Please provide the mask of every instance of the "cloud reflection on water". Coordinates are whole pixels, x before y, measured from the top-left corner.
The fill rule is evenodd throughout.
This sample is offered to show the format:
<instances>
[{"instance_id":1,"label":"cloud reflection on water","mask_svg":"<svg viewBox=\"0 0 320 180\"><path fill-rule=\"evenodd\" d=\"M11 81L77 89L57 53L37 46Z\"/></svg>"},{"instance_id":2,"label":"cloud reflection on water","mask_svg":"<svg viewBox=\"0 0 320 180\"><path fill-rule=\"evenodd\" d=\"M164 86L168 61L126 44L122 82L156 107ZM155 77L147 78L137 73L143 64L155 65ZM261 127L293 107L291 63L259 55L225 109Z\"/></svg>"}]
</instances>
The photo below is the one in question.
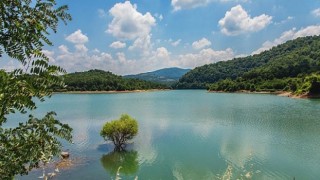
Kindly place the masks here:
<instances>
[{"instance_id":1,"label":"cloud reflection on water","mask_svg":"<svg viewBox=\"0 0 320 180\"><path fill-rule=\"evenodd\" d=\"M142 164L146 163L147 164L153 164L157 157L157 152L153 144L153 132L152 128L148 127L150 128L145 127L147 125L141 125L144 126L139 128L141 129L139 133L139 134L134 140L134 144L135 148L139 154L139 163Z\"/></svg>"},{"instance_id":2,"label":"cloud reflection on water","mask_svg":"<svg viewBox=\"0 0 320 180\"><path fill-rule=\"evenodd\" d=\"M261 171L260 167L261 163L265 160L269 152L269 143L267 143L269 138L268 135L263 135L263 133L255 132L251 128L251 131L246 131L246 128L241 130L232 130L224 132L220 148L220 156L226 161L227 167L225 172L222 177L231 175L234 178L240 178L249 179L253 176L255 176ZM259 178L271 178L264 175L259 174ZM267 168L263 170L268 171Z\"/></svg>"}]
</instances>

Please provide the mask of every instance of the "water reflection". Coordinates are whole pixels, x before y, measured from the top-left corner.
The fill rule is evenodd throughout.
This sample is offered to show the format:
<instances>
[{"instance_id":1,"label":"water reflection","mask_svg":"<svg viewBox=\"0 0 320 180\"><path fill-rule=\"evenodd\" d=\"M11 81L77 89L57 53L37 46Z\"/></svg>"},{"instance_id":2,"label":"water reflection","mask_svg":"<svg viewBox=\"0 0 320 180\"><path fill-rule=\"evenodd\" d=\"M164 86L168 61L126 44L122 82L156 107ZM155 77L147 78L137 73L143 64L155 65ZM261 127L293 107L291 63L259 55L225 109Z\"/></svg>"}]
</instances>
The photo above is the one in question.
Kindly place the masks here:
<instances>
[{"instance_id":1,"label":"water reflection","mask_svg":"<svg viewBox=\"0 0 320 180\"><path fill-rule=\"evenodd\" d=\"M77 121L73 121L70 123L69 123L73 129L73 142L74 144L80 151L86 148L88 148L90 136L89 135L89 130L90 126L89 122L91 122L87 119L77 119Z\"/></svg>"},{"instance_id":2,"label":"water reflection","mask_svg":"<svg viewBox=\"0 0 320 180\"><path fill-rule=\"evenodd\" d=\"M283 167L289 167L289 164L281 165L281 161L269 167L268 161L279 161L283 158L280 152L276 150L277 146L271 146L270 140L271 141L274 139L269 134L264 132L260 130L249 129L247 127L243 128L239 128L238 130L228 131L223 134L219 155L225 160L227 166L225 171L222 175L218 175L218 179L227 179L224 177L232 177L232 179L289 179L293 177L292 173L281 172L277 170ZM285 155L288 156L289 154Z\"/></svg>"},{"instance_id":3,"label":"water reflection","mask_svg":"<svg viewBox=\"0 0 320 180\"><path fill-rule=\"evenodd\" d=\"M204 139L204 140L209 138L210 136L210 135L214 129L214 123L212 121L208 120L206 121L205 121L201 123L195 123L193 126L193 130L196 136L197 136L202 139Z\"/></svg>"},{"instance_id":4,"label":"water reflection","mask_svg":"<svg viewBox=\"0 0 320 180\"><path fill-rule=\"evenodd\" d=\"M118 172L119 167L121 167L120 174L127 175L134 175L139 169L138 155L137 151L132 150L130 151L122 151L120 152L114 151L102 156L100 160L102 165L106 171L107 171L112 175L117 175L117 170Z\"/></svg>"},{"instance_id":5,"label":"water reflection","mask_svg":"<svg viewBox=\"0 0 320 180\"><path fill-rule=\"evenodd\" d=\"M138 136L134 139L134 144L135 148L139 153L139 163L142 164L144 163L149 164L153 164L157 157L157 152L153 144L153 139L155 135L153 133L154 129L149 127L149 129L147 125L141 125L143 126L140 131Z\"/></svg>"}]
</instances>

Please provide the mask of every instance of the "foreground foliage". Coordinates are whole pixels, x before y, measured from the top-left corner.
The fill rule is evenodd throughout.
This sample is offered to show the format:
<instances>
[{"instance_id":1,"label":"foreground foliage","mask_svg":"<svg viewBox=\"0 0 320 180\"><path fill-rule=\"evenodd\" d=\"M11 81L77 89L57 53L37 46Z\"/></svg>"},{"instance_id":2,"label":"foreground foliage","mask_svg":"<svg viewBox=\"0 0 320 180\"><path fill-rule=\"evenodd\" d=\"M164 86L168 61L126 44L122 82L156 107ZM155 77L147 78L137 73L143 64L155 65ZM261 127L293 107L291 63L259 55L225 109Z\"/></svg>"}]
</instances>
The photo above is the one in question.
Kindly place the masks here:
<instances>
[{"instance_id":1,"label":"foreground foliage","mask_svg":"<svg viewBox=\"0 0 320 180\"><path fill-rule=\"evenodd\" d=\"M138 131L138 125L137 121L128 115L126 114L122 114L119 120L114 120L110 122L105 123L100 133L101 136L107 141L112 141L115 146L115 150L117 151L121 151L125 148L127 141L132 139L137 135Z\"/></svg>"},{"instance_id":2,"label":"foreground foliage","mask_svg":"<svg viewBox=\"0 0 320 180\"><path fill-rule=\"evenodd\" d=\"M60 151L61 144L57 137L62 137L70 141L72 137L70 133L71 129L68 125L60 123L59 121L55 119L55 113L49 112L44 118L40 119L35 118L30 115L29 120L25 123L20 123L18 127L6 129L2 130L0 137L0 142L2 143L0 157L1 161L0 165L1 167L0 169L1 179L6 179L11 177L17 174L25 174L33 168L38 167L47 163Z\"/></svg>"},{"instance_id":3,"label":"foreground foliage","mask_svg":"<svg viewBox=\"0 0 320 180\"><path fill-rule=\"evenodd\" d=\"M59 75L65 71L62 68L49 64L49 60L42 51L42 48L45 44L52 45L48 38L49 30L56 32L59 20L66 21L71 20L71 16L67 13L68 7L64 6L56 7L56 0L39 0L35 1L27 0L1 0L0 5L0 59L4 55L16 60L20 63L20 68L16 69L9 73L4 70L0 70L0 179L12 179L16 174L25 175L33 168L47 163L54 156L59 154L61 146L59 140L64 139L71 142L71 128L55 119L55 112L50 112L42 118L38 119L30 115L28 120L24 124L22 119L17 127L10 127L6 124L10 119L10 114L16 113L27 113L28 110L34 110L36 107L35 99L37 98L43 101L46 96L50 96L53 93L51 87L57 85L62 86L63 82Z\"/></svg>"}]
</instances>

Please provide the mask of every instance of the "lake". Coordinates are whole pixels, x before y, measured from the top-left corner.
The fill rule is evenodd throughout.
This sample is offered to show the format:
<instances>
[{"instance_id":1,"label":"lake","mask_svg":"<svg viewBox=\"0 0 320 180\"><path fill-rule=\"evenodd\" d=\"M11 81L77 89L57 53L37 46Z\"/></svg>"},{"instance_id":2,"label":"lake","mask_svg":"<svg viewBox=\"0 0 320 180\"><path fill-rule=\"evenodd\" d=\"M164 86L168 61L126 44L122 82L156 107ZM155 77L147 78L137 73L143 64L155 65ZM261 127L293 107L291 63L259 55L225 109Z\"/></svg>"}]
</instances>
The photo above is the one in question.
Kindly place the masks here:
<instances>
[{"instance_id":1,"label":"lake","mask_svg":"<svg viewBox=\"0 0 320 180\"><path fill-rule=\"evenodd\" d=\"M63 149L67 149L71 153L72 167L67 169L61 169L55 179L115 179L117 170L121 165L120 174L121 179L133 179L137 176L140 180L149 179L229 179L250 179L320 179L320 100L295 99L266 94L209 93L202 90L178 90L176 91L167 91L132 93L106 94L56 94L46 101L40 104L38 109L34 112L35 116L43 115L48 111L54 110L62 122L67 123L73 127L74 144L64 144ZM128 151L124 153L114 153L112 143L106 143L99 134L103 124L107 121L119 118L122 113L127 113L139 122L139 133L128 147ZM28 176L17 176L17 179L36 179L42 175L42 170L32 171ZM12 116L13 120L20 116ZM48 168L47 173L52 169Z\"/></svg>"}]
</instances>

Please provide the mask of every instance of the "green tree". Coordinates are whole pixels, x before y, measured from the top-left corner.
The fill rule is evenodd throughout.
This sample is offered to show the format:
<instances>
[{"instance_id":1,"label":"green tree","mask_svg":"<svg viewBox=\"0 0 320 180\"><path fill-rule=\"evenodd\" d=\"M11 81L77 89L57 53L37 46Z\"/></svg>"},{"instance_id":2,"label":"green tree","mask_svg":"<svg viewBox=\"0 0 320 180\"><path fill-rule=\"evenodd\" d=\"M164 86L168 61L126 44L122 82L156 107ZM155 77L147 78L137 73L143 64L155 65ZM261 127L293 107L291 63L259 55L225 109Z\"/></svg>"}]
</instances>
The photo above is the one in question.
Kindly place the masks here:
<instances>
[{"instance_id":1,"label":"green tree","mask_svg":"<svg viewBox=\"0 0 320 180\"><path fill-rule=\"evenodd\" d=\"M105 123L100 133L101 136L107 141L112 141L115 146L115 150L117 151L121 151L125 148L127 141L133 139L133 137L137 135L138 131L138 125L137 121L128 115L126 114L122 114L119 120L114 120L110 122Z\"/></svg>"},{"instance_id":2,"label":"green tree","mask_svg":"<svg viewBox=\"0 0 320 180\"><path fill-rule=\"evenodd\" d=\"M43 45L52 45L51 41L47 38L50 30L56 34L58 23L61 19L65 23L72 18L67 12L68 8L67 6L56 7L56 0L0 0L0 59L5 55L16 60L21 63L19 68L11 72L5 72L5 70L0 70L0 179L12 179L16 174L25 175L32 169L40 166L42 162L44 165L54 156L59 154L61 147L60 138L71 141L71 134L72 128L55 119L55 112L50 112L41 119L36 118L30 115L28 119L24 124L22 119L17 127L7 128L6 123L9 120L8 115L16 112L25 113L36 108L35 97L43 101L45 97L52 94L52 87L57 85L62 87L63 81L59 75L65 72L62 68L49 64L49 60L42 51Z\"/></svg>"},{"instance_id":3,"label":"green tree","mask_svg":"<svg viewBox=\"0 0 320 180\"><path fill-rule=\"evenodd\" d=\"M297 89L295 93L297 94L301 94L316 95L320 94L320 74L314 73L310 75L309 75L304 78L302 83L299 84Z\"/></svg>"}]
</instances>

